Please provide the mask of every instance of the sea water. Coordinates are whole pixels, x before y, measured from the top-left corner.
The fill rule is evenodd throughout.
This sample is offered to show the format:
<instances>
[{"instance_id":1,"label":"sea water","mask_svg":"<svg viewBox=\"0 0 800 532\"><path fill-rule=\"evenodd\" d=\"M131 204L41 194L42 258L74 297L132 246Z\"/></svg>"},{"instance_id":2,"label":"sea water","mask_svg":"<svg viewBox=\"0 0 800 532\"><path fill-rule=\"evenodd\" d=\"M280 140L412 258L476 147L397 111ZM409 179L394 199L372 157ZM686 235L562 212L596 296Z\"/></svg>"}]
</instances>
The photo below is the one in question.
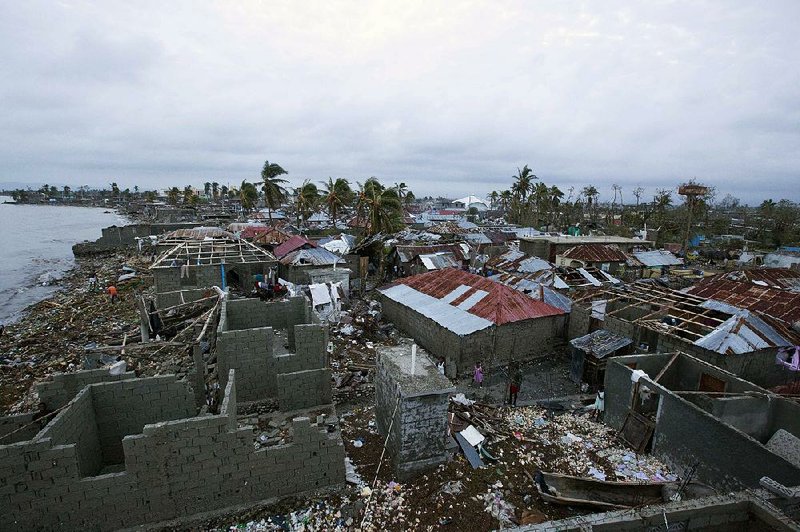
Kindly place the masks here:
<instances>
[{"instance_id":1,"label":"sea water","mask_svg":"<svg viewBox=\"0 0 800 532\"><path fill-rule=\"evenodd\" d=\"M7 323L19 318L22 310L31 304L44 299L57 289L57 280L75 264L71 248L74 243L100 238L103 226L124 225L125 219L109 209L50 205L17 205L1 203L12 199L0 195L0 323Z\"/></svg>"}]
</instances>

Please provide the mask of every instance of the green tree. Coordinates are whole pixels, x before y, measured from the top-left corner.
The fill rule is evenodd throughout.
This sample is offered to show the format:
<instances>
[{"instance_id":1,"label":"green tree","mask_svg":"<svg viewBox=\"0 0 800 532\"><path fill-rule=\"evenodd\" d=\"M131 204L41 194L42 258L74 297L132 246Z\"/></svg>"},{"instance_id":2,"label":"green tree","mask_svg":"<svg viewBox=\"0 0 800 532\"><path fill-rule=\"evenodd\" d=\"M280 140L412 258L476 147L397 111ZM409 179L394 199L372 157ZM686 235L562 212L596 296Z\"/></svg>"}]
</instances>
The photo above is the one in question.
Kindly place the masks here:
<instances>
[{"instance_id":1,"label":"green tree","mask_svg":"<svg viewBox=\"0 0 800 532\"><path fill-rule=\"evenodd\" d=\"M209 182L205 182L204 185L204 195L207 197L209 197L211 192L211 183Z\"/></svg>"},{"instance_id":2,"label":"green tree","mask_svg":"<svg viewBox=\"0 0 800 532\"><path fill-rule=\"evenodd\" d=\"M403 227L403 219L402 204L395 188L385 188L373 177L366 181L360 191L357 210L366 222L365 233L367 237L380 233L394 233Z\"/></svg>"},{"instance_id":3,"label":"green tree","mask_svg":"<svg viewBox=\"0 0 800 532\"><path fill-rule=\"evenodd\" d=\"M239 190L239 197L243 211L247 213L251 212L255 207L257 205L259 196L258 191L255 185L245 181L243 181Z\"/></svg>"},{"instance_id":4,"label":"green tree","mask_svg":"<svg viewBox=\"0 0 800 532\"><path fill-rule=\"evenodd\" d=\"M118 185L115 181L110 184L111 188L111 193L114 198L118 197L120 193L120 190Z\"/></svg>"},{"instance_id":5,"label":"green tree","mask_svg":"<svg viewBox=\"0 0 800 532\"><path fill-rule=\"evenodd\" d=\"M313 211L319 199L319 191L315 184L306 179L301 186L296 189L296 210L298 225L301 223L301 218L304 223Z\"/></svg>"},{"instance_id":6,"label":"green tree","mask_svg":"<svg viewBox=\"0 0 800 532\"><path fill-rule=\"evenodd\" d=\"M219 183L217 182L213 182L212 185L212 196L214 200L217 200L219 196Z\"/></svg>"},{"instance_id":7,"label":"green tree","mask_svg":"<svg viewBox=\"0 0 800 532\"><path fill-rule=\"evenodd\" d=\"M286 191L283 185L289 181L278 176L287 175L287 171L277 164L271 163L267 160L262 168L261 175L263 183L262 190L264 194L265 203L267 207L270 224L272 226L272 211L279 209L285 200Z\"/></svg>"},{"instance_id":8,"label":"green tree","mask_svg":"<svg viewBox=\"0 0 800 532\"><path fill-rule=\"evenodd\" d=\"M167 202L171 205L177 205L180 195L180 191L177 186L172 186L174 187L170 188L167 194Z\"/></svg>"},{"instance_id":9,"label":"green tree","mask_svg":"<svg viewBox=\"0 0 800 532\"><path fill-rule=\"evenodd\" d=\"M183 194L183 203L185 204L189 204L194 193L192 188L191 185L188 185L184 187Z\"/></svg>"},{"instance_id":10,"label":"green tree","mask_svg":"<svg viewBox=\"0 0 800 532\"><path fill-rule=\"evenodd\" d=\"M347 180L342 178L338 178L334 181L330 176L327 182L321 182L324 188L322 196L324 202L327 208L330 219L335 230L337 216L341 209L352 202L353 198L353 192Z\"/></svg>"},{"instance_id":11,"label":"green tree","mask_svg":"<svg viewBox=\"0 0 800 532\"><path fill-rule=\"evenodd\" d=\"M63 192L62 197L67 198L71 197L70 196L71 189L69 186L65 185L63 188Z\"/></svg>"},{"instance_id":12,"label":"green tree","mask_svg":"<svg viewBox=\"0 0 800 532\"><path fill-rule=\"evenodd\" d=\"M229 189L227 186L223 185L222 187L221 185L220 192L221 196L223 199L229 197Z\"/></svg>"}]
</instances>

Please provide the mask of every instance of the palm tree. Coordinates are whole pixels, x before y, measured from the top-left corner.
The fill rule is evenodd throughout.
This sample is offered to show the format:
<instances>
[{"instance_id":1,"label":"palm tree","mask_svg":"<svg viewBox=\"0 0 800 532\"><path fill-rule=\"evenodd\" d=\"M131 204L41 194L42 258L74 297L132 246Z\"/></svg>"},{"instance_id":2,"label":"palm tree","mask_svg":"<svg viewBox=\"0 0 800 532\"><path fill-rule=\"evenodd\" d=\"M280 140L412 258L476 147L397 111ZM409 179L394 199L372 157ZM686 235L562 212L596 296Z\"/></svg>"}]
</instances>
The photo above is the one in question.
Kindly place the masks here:
<instances>
[{"instance_id":1,"label":"palm tree","mask_svg":"<svg viewBox=\"0 0 800 532\"><path fill-rule=\"evenodd\" d=\"M487 198L490 202L490 208L495 211L500 196L498 192L494 190L489 194L488 193Z\"/></svg>"},{"instance_id":2,"label":"palm tree","mask_svg":"<svg viewBox=\"0 0 800 532\"><path fill-rule=\"evenodd\" d=\"M365 230L366 236L371 236L381 232L392 233L400 230L403 226L403 218L402 203L395 188L385 188L374 178L370 178L364 185L360 201L360 208L366 216L366 225Z\"/></svg>"},{"instance_id":3,"label":"palm tree","mask_svg":"<svg viewBox=\"0 0 800 532\"><path fill-rule=\"evenodd\" d=\"M504 215L506 215L511 204L513 200L513 195L511 191L507 189L501 192L499 198L500 205L502 209Z\"/></svg>"},{"instance_id":4,"label":"palm tree","mask_svg":"<svg viewBox=\"0 0 800 532\"><path fill-rule=\"evenodd\" d=\"M63 192L62 197L69 197L70 193L71 190L69 186L65 185L63 188Z\"/></svg>"},{"instance_id":5,"label":"palm tree","mask_svg":"<svg viewBox=\"0 0 800 532\"><path fill-rule=\"evenodd\" d=\"M229 189L226 185L222 185L220 188L220 192L222 200L223 199L225 199L229 197Z\"/></svg>"},{"instance_id":6,"label":"palm tree","mask_svg":"<svg viewBox=\"0 0 800 532\"><path fill-rule=\"evenodd\" d=\"M112 197L116 197L120 194L120 190L117 183L113 181L110 185L111 187Z\"/></svg>"},{"instance_id":7,"label":"palm tree","mask_svg":"<svg viewBox=\"0 0 800 532\"><path fill-rule=\"evenodd\" d=\"M303 221L307 220L311 212L314 208L319 198L319 193L316 185L306 179L301 186L296 191L296 203L298 224L299 226L301 217Z\"/></svg>"},{"instance_id":8,"label":"palm tree","mask_svg":"<svg viewBox=\"0 0 800 532\"><path fill-rule=\"evenodd\" d=\"M191 185L188 185L184 187L183 194L183 200L184 204L189 204L194 193L192 188Z\"/></svg>"},{"instance_id":9,"label":"palm tree","mask_svg":"<svg viewBox=\"0 0 800 532\"><path fill-rule=\"evenodd\" d=\"M169 204L173 205L177 205L180 194L180 190L174 185L167 193L167 200Z\"/></svg>"},{"instance_id":10,"label":"palm tree","mask_svg":"<svg viewBox=\"0 0 800 532\"><path fill-rule=\"evenodd\" d=\"M272 211L278 209L282 204L285 199L286 192L282 185L289 182L277 176L288 174L280 165L265 161L261 174L263 182L262 190L264 194L265 201L268 211L270 225L272 225Z\"/></svg>"},{"instance_id":11,"label":"palm tree","mask_svg":"<svg viewBox=\"0 0 800 532\"><path fill-rule=\"evenodd\" d=\"M554 185L549 188L547 192L551 223L559 224L559 209L561 201L565 194L556 186Z\"/></svg>"},{"instance_id":12,"label":"palm tree","mask_svg":"<svg viewBox=\"0 0 800 532\"><path fill-rule=\"evenodd\" d=\"M214 200L218 199L219 195L219 183L217 182L212 182L211 186L212 190L212 196Z\"/></svg>"},{"instance_id":13,"label":"palm tree","mask_svg":"<svg viewBox=\"0 0 800 532\"><path fill-rule=\"evenodd\" d=\"M211 196L210 195L211 187L211 183L209 182L205 182L204 185L204 195L207 197Z\"/></svg>"},{"instance_id":14,"label":"palm tree","mask_svg":"<svg viewBox=\"0 0 800 532\"><path fill-rule=\"evenodd\" d=\"M239 199L240 199L242 208L245 213L249 213L257 204L259 196L258 191L255 185L243 180L239 192Z\"/></svg>"},{"instance_id":15,"label":"palm tree","mask_svg":"<svg viewBox=\"0 0 800 532\"><path fill-rule=\"evenodd\" d=\"M583 188L581 194L586 198L588 207L593 221L596 213L597 201L599 196L599 192L592 184Z\"/></svg>"},{"instance_id":16,"label":"palm tree","mask_svg":"<svg viewBox=\"0 0 800 532\"><path fill-rule=\"evenodd\" d=\"M334 228L336 228L336 222L337 214L342 207L349 204L352 200L353 192L350 187L349 183L346 179L340 178L334 181L330 176L328 182L321 182L325 188L323 192L323 200L328 209L329 215Z\"/></svg>"}]
</instances>

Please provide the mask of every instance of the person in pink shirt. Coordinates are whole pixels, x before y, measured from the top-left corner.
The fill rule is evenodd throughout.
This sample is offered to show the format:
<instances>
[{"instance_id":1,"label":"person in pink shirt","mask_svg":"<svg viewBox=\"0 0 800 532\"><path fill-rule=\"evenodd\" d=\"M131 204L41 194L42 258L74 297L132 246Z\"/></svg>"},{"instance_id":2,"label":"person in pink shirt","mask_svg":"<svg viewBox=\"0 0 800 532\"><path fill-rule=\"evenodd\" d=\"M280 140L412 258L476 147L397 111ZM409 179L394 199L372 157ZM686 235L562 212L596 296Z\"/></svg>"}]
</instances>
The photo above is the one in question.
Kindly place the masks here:
<instances>
[{"instance_id":1,"label":"person in pink shirt","mask_svg":"<svg viewBox=\"0 0 800 532\"><path fill-rule=\"evenodd\" d=\"M480 387L482 387L483 377L483 371L482 364L479 360L474 367L474 374L473 378L475 383Z\"/></svg>"}]
</instances>

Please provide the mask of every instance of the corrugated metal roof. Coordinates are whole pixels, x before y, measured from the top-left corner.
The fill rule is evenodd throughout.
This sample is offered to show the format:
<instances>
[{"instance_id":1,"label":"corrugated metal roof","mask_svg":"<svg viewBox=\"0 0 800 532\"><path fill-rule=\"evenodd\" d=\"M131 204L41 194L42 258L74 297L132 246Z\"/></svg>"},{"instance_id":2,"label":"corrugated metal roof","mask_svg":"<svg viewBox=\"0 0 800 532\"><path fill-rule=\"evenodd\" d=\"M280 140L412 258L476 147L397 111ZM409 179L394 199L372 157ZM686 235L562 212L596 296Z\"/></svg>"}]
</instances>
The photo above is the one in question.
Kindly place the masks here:
<instances>
[{"instance_id":1,"label":"corrugated metal roof","mask_svg":"<svg viewBox=\"0 0 800 532\"><path fill-rule=\"evenodd\" d=\"M706 278L698 284L703 284L720 280L727 280L745 283L750 283L773 288L785 289L796 291L800 290L800 271L791 270L783 268L761 268L757 269L737 270L718 274L714 276Z\"/></svg>"},{"instance_id":2,"label":"corrugated metal roof","mask_svg":"<svg viewBox=\"0 0 800 532\"><path fill-rule=\"evenodd\" d=\"M315 248L316 244L304 237L299 235L293 235L293 236L275 248L274 251L275 255L280 259L290 253L304 246Z\"/></svg>"},{"instance_id":3,"label":"corrugated metal roof","mask_svg":"<svg viewBox=\"0 0 800 532\"><path fill-rule=\"evenodd\" d=\"M476 244L492 244L492 240L487 236L483 233L467 233L463 235L464 239Z\"/></svg>"},{"instance_id":4,"label":"corrugated metal roof","mask_svg":"<svg viewBox=\"0 0 800 532\"><path fill-rule=\"evenodd\" d=\"M657 250L653 251L633 252L633 256L646 267L656 267L665 266L682 265L683 261L668 251L664 250Z\"/></svg>"},{"instance_id":5,"label":"corrugated metal roof","mask_svg":"<svg viewBox=\"0 0 800 532\"><path fill-rule=\"evenodd\" d=\"M702 282L686 291L693 295L725 302L738 307L758 312L784 321L790 324L800 319L800 293L782 289L766 287L748 282L741 282L720 278L714 280Z\"/></svg>"},{"instance_id":6,"label":"corrugated metal roof","mask_svg":"<svg viewBox=\"0 0 800 532\"><path fill-rule=\"evenodd\" d=\"M467 335L490 327L494 324L490 321L458 308L404 284L397 284L380 290L383 295L403 305L412 309L458 335Z\"/></svg>"},{"instance_id":7,"label":"corrugated metal roof","mask_svg":"<svg viewBox=\"0 0 800 532\"><path fill-rule=\"evenodd\" d=\"M237 238L233 233L224 230L218 227L204 227L199 227L178 229L164 235L163 240L201 240L213 238L218 239L236 240Z\"/></svg>"},{"instance_id":8,"label":"corrugated metal roof","mask_svg":"<svg viewBox=\"0 0 800 532\"><path fill-rule=\"evenodd\" d=\"M278 260L283 264L288 265L298 266L305 265L312 265L319 266L332 265L343 262L342 258L324 248L312 248L308 249L300 249L287 254Z\"/></svg>"},{"instance_id":9,"label":"corrugated metal roof","mask_svg":"<svg viewBox=\"0 0 800 532\"><path fill-rule=\"evenodd\" d=\"M569 341L572 346L598 358L603 358L612 353L633 343L633 341L629 338L617 335L604 329L600 329L583 336Z\"/></svg>"},{"instance_id":10,"label":"corrugated metal roof","mask_svg":"<svg viewBox=\"0 0 800 532\"><path fill-rule=\"evenodd\" d=\"M729 318L705 336L695 341L694 344L722 354L742 354L771 347L785 347L792 345L769 325L758 317L746 310L742 310Z\"/></svg>"},{"instance_id":11,"label":"corrugated metal roof","mask_svg":"<svg viewBox=\"0 0 800 532\"><path fill-rule=\"evenodd\" d=\"M516 250L511 250L501 255L493 258L488 261L486 266L490 268L511 272L530 273L551 269L554 266L552 264L538 257L529 257L523 252Z\"/></svg>"},{"instance_id":12,"label":"corrugated metal roof","mask_svg":"<svg viewBox=\"0 0 800 532\"><path fill-rule=\"evenodd\" d=\"M422 254L417 257L428 270L432 270L445 268L460 267L460 263L451 252L438 252L440 253L428 254Z\"/></svg>"},{"instance_id":13,"label":"corrugated metal roof","mask_svg":"<svg viewBox=\"0 0 800 532\"><path fill-rule=\"evenodd\" d=\"M471 303L468 313L489 320L497 325L530 319L565 314L563 310L540 301L535 300L509 287L461 270L449 268L426 273L398 280L395 284L402 284L435 298L442 303L457 307L466 302ZM472 294L485 292L478 301L472 301L478 298ZM465 291L462 286L469 287ZM386 293L385 287L381 292Z\"/></svg>"},{"instance_id":14,"label":"corrugated metal roof","mask_svg":"<svg viewBox=\"0 0 800 532\"><path fill-rule=\"evenodd\" d=\"M571 312L572 302L570 298L543 284L527 278L507 273L502 273L488 277L493 281L498 282L515 289L532 298L546 303L550 305L563 310L568 313Z\"/></svg>"},{"instance_id":15,"label":"corrugated metal roof","mask_svg":"<svg viewBox=\"0 0 800 532\"><path fill-rule=\"evenodd\" d=\"M584 244L574 246L564 251L561 255L566 258L590 262L627 262L629 256L618 247L614 245L606 244Z\"/></svg>"},{"instance_id":16,"label":"corrugated metal roof","mask_svg":"<svg viewBox=\"0 0 800 532\"><path fill-rule=\"evenodd\" d=\"M788 269L796 265L800 264L800 253L784 251L780 252L775 252L767 254L764 258L764 265L771 267Z\"/></svg>"},{"instance_id":17,"label":"corrugated metal roof","mask_svg":"<svg viewBox=\"0 0 800 532\"><path fill-rule=\"evenodd\" d=\"M396 252L399 258L402 263L409 263L416 257L421 254L431 254L439 252L452 252L458 260L469 260L469 247L465 245L463 247L458 244L432 244L430 245L396 245Z\"/></svg>"}]
</instances>

